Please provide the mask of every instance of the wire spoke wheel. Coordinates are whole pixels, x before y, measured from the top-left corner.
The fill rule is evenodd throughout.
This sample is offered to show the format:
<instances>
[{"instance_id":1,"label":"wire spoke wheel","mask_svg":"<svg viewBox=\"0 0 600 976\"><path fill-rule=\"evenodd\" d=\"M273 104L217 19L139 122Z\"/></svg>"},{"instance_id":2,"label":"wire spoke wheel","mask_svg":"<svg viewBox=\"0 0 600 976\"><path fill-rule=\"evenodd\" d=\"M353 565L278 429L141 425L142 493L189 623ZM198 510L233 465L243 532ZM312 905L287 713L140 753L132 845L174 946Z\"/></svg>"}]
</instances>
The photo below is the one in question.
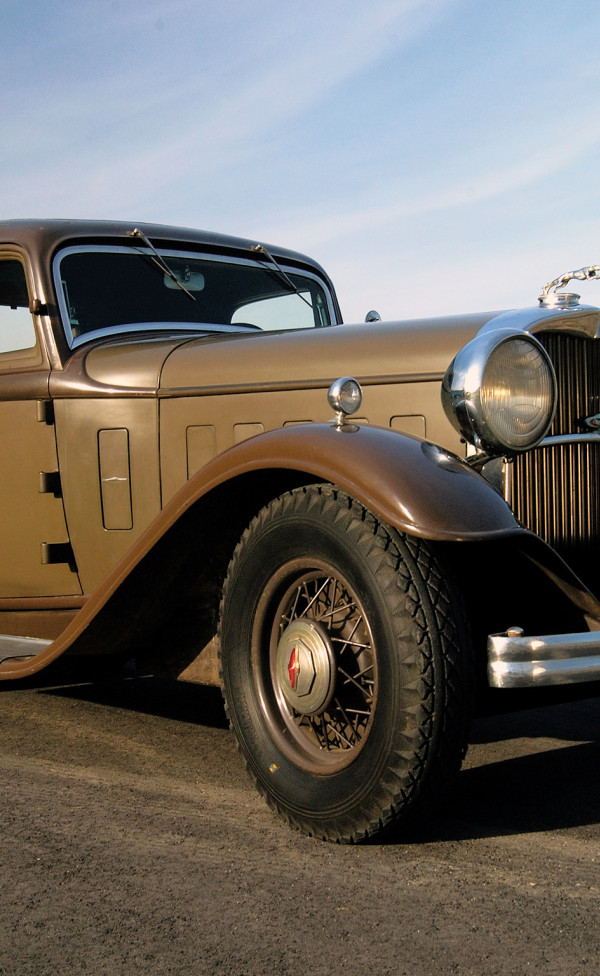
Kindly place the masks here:
<instances>
[{"instance_id":1,"label":"wire spoke wheel","mask_svg":"<svg viewBox=\"0 0 600 976\"><path fill-rule=\"evenodd\" d=\"M261 691L266 720L274 736L282 729L282 747L297 762L310 769L341 767L353 758L368 736L376 703L377 663L370 626L360 601L347 582L328 569L306 569L301 566L311 560L298 560L283 568L272 580L263 597L266 619L259 610L257 621L269 631L267 637L270 649L268 670L261 668L260 651L254 656L263 685ZM264 647L262 635L254 643L255 649ZM281 599L272 599L282 588Z\"/></svg>"},{"instance_id":2,"label":"wire spoke wheel","mask_svg":"<svg viewBox=\"0 0 600 976\"><path fill-rule=\"evenodd\" d=\"M222 685L228 714L248 771L272 808L290 824L305 833L340 842L360 842L436 809L458 773L468 737L472 675L471 650L460 597L427 541L405 537L382 523L364 507L331 485L312 485L275 499L251 522L233 556L223 590L219 630Z\"/></svg>"}]
</instances>

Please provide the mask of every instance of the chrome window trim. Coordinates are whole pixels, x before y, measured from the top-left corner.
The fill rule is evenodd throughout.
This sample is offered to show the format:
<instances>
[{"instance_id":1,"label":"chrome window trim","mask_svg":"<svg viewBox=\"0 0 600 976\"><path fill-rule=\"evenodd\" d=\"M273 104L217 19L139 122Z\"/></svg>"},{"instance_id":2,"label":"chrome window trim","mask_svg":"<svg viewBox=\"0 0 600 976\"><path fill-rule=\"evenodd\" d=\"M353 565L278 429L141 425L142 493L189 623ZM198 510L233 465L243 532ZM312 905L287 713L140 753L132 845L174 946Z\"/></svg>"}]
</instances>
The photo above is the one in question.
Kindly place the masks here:
<instances>
[{"instance_id":1,"label":"chrome window trim","mask_svg":"<svg viewBox=\"0 0 600 976\"><path fill-rule=\"evenodd\" d=\"M75 349L88 342L99 339L113 339L117 341L143 333L153 332L160 333L161 338L175 337L181 340L202 338L210 334L255 334L256 330L236 324L188 323L169 322L153 321L149 322L123 323L116 327L108 327L104 329L93 330L73 339L71 348Z\"/></svg>"},{"instance_id":2,"label":"chrome window trim","mask_svg":"<svg viewBox=\"0 0 600 976\"><path fill-rule=\"evenodd\" d=\"M69 349L73 350L93 338L104 338L109 337L120 338L136 332L152 330L173 332L175 330L199 336L217 330L204 328L203 324L196 328L194 323L123 323L123 331L121 326L98 330L77 337L73 336L60 273L60 263L66 255L78 253L119 253L130 254L134 252L152 256L151 249L134 245L82 244L61 248L54 256L52 264L53 281L57 297L61 321ZM254 258L233 257L201 251L191 251L187 248L162 248L158 245L157 250L168 259L186 257L196 260L204 260L216 263L232 264L269 270L269 265ZM338 324L330 290L321 277L315 273L285 262L278 261L282 268L288 273L301 276L314 282L318 285L325 296L330 319L329 327ZM228 330L225 325L218 331L242 331L239 327Z\"/></svg>"}]
</instances>

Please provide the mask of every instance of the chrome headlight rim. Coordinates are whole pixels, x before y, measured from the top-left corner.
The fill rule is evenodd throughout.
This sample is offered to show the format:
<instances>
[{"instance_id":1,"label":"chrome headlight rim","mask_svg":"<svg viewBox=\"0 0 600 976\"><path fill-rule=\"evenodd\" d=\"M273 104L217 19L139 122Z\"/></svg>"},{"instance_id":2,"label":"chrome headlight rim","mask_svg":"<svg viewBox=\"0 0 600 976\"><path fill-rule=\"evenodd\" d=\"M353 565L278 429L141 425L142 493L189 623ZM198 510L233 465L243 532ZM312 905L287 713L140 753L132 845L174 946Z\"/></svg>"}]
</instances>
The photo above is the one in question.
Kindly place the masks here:
<instances>
[{"instance_id":1,"label":"chrome headlight rim","mask_svg":"<svg viewBox=\"0 0 600 976\"><path fill-rule=\"evenodd\" d=\"M352 415L359 410L362 402L362 390L360 384L354 377L348 376L343 376L335 380L331 385L328 392L328 401L331 407L335 410L337 417L344 417Z\"/></svg>"},{"instance_id":2,"label":"chrome headlight rim","mask_svg":"<svg viewBox=\"0 0 600 976\"><path fill-rule=\"evenodd\" d=\"M536 338L527 332L511 329L500 329L480 333L459 352L448 369L442 384L442 401L447 416L457 431L480 452L489 457L513 457L537 446L547 434L554 418L557 400L556 378L552 362L546 350ZM540 407L539 414L529 431L521 432L511 440L507 435L503 437L494 412L494 399L485 394L485 381L486 371L502 347L514 342L527 343L536 355L539 375L541 380L540 365L550 390L546 409ZM541 381L539 395L541 401L545 396ZM500 413L501 405L499 400L496 405L496 414ZM532 371L531 378L536 379Z\"/></svg>"}]
</instances>

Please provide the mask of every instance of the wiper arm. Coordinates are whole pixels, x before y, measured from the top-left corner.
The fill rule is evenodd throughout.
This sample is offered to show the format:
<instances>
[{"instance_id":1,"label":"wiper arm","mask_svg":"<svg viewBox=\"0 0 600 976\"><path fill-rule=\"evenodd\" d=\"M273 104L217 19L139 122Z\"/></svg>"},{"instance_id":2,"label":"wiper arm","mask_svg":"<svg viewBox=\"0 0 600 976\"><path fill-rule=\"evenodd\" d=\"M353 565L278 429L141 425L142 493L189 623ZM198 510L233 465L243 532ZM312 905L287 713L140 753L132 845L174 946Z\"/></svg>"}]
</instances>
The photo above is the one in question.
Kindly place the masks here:
<instances>
[{"instance_id":1,"label":"wiper arm","mask_svg":"<svg viewBox=\"0 0 600 976\"><path fill-rule=\"evenodd\" d=\"M165 261L145 234L139 228L135 228L129 232L128 236L140 239L153 253L152 262L177 285L191 300L196 301L196 297L187 289L175 274L169 267Z\"/></svg>"},{"instance_id":2,"label":"wiper arm","mask_svg":"<svg viewBox=\"0 0 600 976\"><path fill-rule=\"evenodd\" d=\"M313 307L312 302L305 297L291 278L280 266L274 257L260 242L250 249L254 252L263 254L268 260L274 266L280 277L288 286L290 290L297 294L299 298L307 304L312 311Z\"/></svg>"}]
</instances>

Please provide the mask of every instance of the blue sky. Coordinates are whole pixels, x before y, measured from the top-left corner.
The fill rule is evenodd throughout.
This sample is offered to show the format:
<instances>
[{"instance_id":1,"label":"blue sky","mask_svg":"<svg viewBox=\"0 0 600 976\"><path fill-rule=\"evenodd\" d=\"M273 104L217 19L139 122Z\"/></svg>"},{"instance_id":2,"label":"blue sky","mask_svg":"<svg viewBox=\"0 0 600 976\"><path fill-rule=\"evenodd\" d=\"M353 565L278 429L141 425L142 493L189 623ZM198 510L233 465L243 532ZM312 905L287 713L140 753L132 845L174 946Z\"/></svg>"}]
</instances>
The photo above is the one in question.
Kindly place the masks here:
<instances>
[{"instance_id":1,"label":"blue sky","mask_svg":"<svg viewBox=\"0 0 600 976\"><path fill-rule=\"evenodd\" d=\"M360 320L375 307L388 319L532 305L544 283L565 271L600 262L600 57L600 1L588 0L352 0L3 0L3 28L0 44L0 172L3 190L0 217L93 217L184 224L288 246L315 256L333 276L346 321ZM600 304L600 284L592 282L576 288L588 302Z\"/></svg>"}]
</instances>

